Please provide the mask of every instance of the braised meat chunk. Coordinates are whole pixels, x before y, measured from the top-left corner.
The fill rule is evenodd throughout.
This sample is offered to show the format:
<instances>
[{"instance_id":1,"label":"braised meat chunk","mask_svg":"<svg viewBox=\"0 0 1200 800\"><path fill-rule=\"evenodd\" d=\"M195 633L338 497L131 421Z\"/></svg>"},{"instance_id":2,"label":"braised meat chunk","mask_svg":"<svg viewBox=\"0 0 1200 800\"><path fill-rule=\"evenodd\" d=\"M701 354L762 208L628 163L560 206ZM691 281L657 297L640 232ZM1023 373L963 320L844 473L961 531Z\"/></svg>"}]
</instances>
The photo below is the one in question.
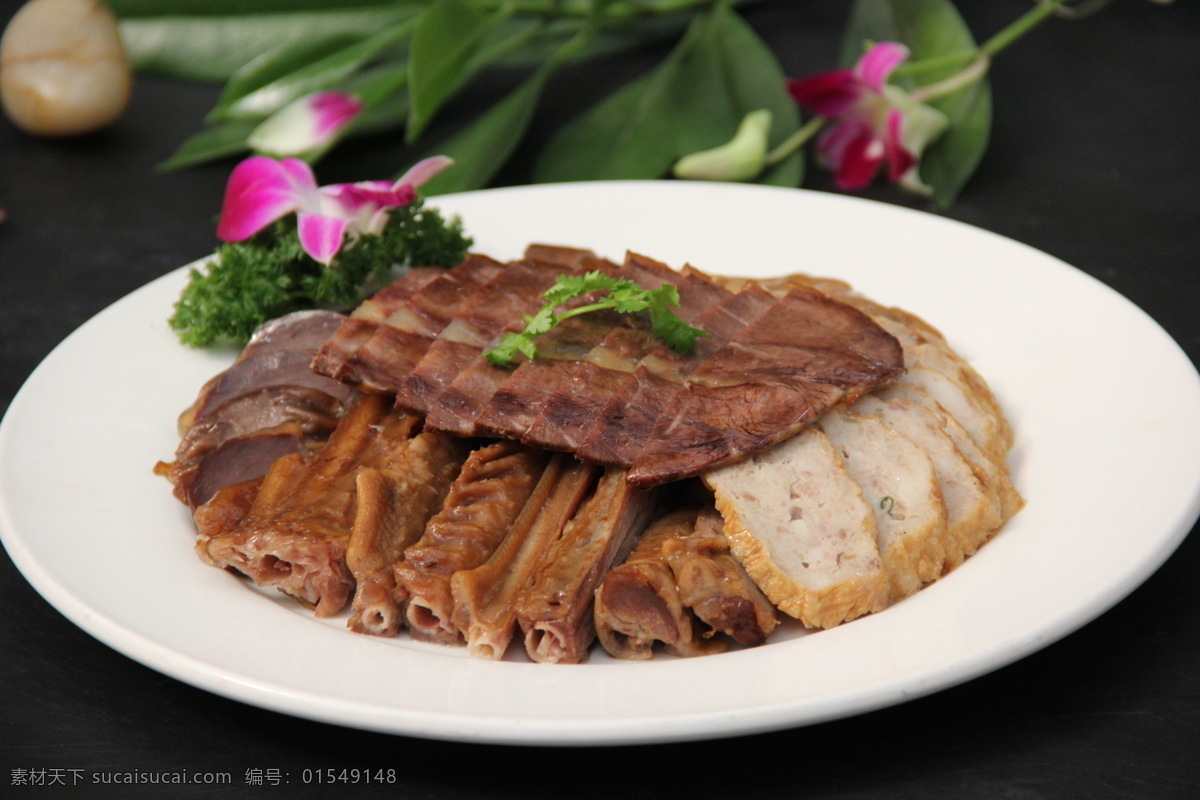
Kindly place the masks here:
<instances>
[{"instance_id":1,"label":"braised meat chunk","mask_svg":"<svg viewBox=\"0 0 1200 800\"><path fill-rule=\"evenodd\" d=\"M180 415L176 423L182 438L172 462L159 462L155 471L171 480L177 497L194 510L212 498L222 488L264 475L277 458L290 454L307 454L321 445L333 429L354 392L351 387L312 372L308 367L318 348L339 328L345 318L333 312L303 310L260 325L232 365L205 383L193 404Z\"/></svg>"}]
</instances>

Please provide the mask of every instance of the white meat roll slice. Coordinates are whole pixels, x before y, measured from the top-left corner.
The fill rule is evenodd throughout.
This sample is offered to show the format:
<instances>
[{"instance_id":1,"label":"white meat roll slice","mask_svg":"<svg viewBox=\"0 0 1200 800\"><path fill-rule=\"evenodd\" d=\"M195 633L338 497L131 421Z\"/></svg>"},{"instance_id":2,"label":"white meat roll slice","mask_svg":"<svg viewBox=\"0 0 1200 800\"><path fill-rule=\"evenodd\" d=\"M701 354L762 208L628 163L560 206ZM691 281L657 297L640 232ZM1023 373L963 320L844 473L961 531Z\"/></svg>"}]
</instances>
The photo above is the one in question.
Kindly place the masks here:
<instances>
[{"instance_id":1,"label":"white meat roll slice","mask_svg":"<svg viewBox=\"0 0 1200 800\"><path fill-rule=\"evenodd\" d=\"M929 368L942 373L966 388L975 402L985 408L996 420L998 435L1006 449L1013 443L1013 432L987 382L964 358L951 347L941 332L915 315L897 308L885 307L868 301L850 302L861 308L878 324L898 339L903 347L906 369Z\"/></svg>"},{"instance_id":2,"label":"white meat roll slice","mask_svg":"<svg viewBox=\"0 0 1200 800\"><path fill-rule=\"evenodd\" d=\"M1009 448L1004 423L970 387L938 370L927 367L915 366L907 369L895 384L915 387L927 393L965 428L977 445L991 458L1004 458Z\"/></svg>"},{"instance_id":3,"label":"white meat roll slice","mask_svg":"<svg viewBox=\"0 0 1200 800\"><path fill-rule=\"evenodd\" d=\"M809 286L863 311L902 344L906 369L927 368L941 372L967 389L974 404L982 405L995 419L999 436L1006 450L1013 442L1013 431L986 381L962 356L953 349L940 331L916 315L899 308L882 305L861 295L845 282L833 279L797 274L778 279L759 281L760 285L777 295L785 293L790 285Z\"/></svg>"},{"instance_id":4,"label":"white meat roll slice","mask_svg":"<svg viewBox=\"0 0 1200 800\"><path fill-rule=\"evenodd\" d=\"M887 607L890 591L888 576L877 548L875 517L858 484L849 476L836 449L824 434L810 427L773 448L759 452L742 462L707 472L703 478L715 494L716 505L722 516L731 551L762 591L779 609L810 627L826 628Z\"/></svg>"},{"instance_id":5,"label":"white meat roll slice","mask_svg":"<svg viewBox=\"0 0 1200 800\"><path fill-rule=\"evenodd\" d=\"M904 598L942 575L945 560L946 512L936 474L929 455L910 439L883 424L879 418L861 415L844 408L836 408L822 417L817 424L839 451L849 475L861 486L864 498L874 511L877 531L877 544L891 583L891 603Z\"/></svg>"},{"instance_id":6,"label":"white meat roll slice","mask_svg":"<svg viewBox=\"0 0 1200 800\"><path fill-rule=\"evenodd\" d=\"M976 443L959 421L951 415L928 393L912 385L899 384L877 394L884 399L901 398L929 409L936 415L945 430L963 455L972 466L977 477L987 490L997 496L1000 506L1001 525L1013 517L1024 505L1024 501L1015 487L1007 461L1007 452L1000 454L988 453Z\"/></svg>"},{"instance_id":7,"label":"white meat roll slice","mask_svg":"<svg viewBox=\"0 0 1200 800\"><path fill-rule=\"evenodd\" d=\"M884 424L912 440L928 454L933 465L947 513L947 534L945 538L947 549L947 570L957 567L966 556L973 554L979 546L1001 523L999 497L980 481L971 462L966 458L946 429L945 424L950 424L932 409L908 398L881 394L862 397L853 405L854 411L879 417Z\"/></svg>"}]
</instances>

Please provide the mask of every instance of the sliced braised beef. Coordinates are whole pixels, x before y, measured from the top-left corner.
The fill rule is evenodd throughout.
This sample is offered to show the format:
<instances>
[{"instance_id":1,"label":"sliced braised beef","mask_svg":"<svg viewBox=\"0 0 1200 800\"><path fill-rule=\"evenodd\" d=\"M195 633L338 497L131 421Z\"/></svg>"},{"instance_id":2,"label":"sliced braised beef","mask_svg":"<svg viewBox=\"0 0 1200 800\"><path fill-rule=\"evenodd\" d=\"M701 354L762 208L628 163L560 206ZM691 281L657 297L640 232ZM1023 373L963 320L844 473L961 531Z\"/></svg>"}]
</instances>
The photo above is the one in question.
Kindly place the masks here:
<instances>
[{"instance_id":1,"label":"sliced braised beef","mask_svg":"<svg viewBox=\"0 0 1200 800\"><path fill-rule=\"evenodd\" d=\"M900 343L863 312L803 285L794 285L780 297L752 282L730 282L736 293L695 269L678 272L652 259L630 253L614 274L651 286L673 283L680 289L680 316L709 332L687 356L649 339L645 321L603 312L572 317L538 340L539 357L505 369L490 364L484 355L506 331L520 329L558 272L614 267L584 250L532 245L525 260L502 266L477 255L415 290L350 354L341 354L343 367L333 373L367 388L397 392L397 406L426 416L427 428L462 435L487 435L519 440L528 445L574 452L584 460L626 468L633 484L646 487L700 474L710 467L733 462L795 434L829 408L894 380L904 367ZM554 260L539 261L529 258L540 254Z\"/></svg>"},{"instance_id":2,"label":"sliced braised beef","mask_svg":"<svg viewBox=\"0 0 1200 800\"><path fill-rule=\"evenodd\" d=\"M314 371L366 390L393 393L398 391L432 342L453 319L467 297L501 270L502 265L486 256L471 253L459 266L441 273L416 287L386 288L380 291L389 294L388 302L379 304L390 311L381 321L371 323L365 318L354 317L346 323L346 331L340 331L323 346L311 365Z\"/></svg>"},{"instance_id":3,"label":"sliced braised beef","mask_svg":"<svg viewBox=\"0 0 1200 800\"><path fill-rule=\"evenodd\" d=\"M582 436L578 451L579 457L607 464L632 465L663 410L666 401L689 375L749 323L768 311L776 302L768 292L752 286L726 298L702 314L692 323L708 332L710 337L698 339L694 352L684 356L660 343L642 358L635 369L613 393Z\"/></svg>"},{"instance_id":4,"label":"sliced braised beef","mask_svg":"<svg viewBox=\"0 0 1200 800\"><path fill-rule=\"evenodd\" d=\"M453 383L463 372L476 366L486 349L490 349L505 331L541 305L541 295L565 269L561 264L526 259L512 263L465 301L458 316L431 345L409 374L397 395L396 404L411 411L430 415L438 429L463 434L474 432L473 417L467 411L477 411L463 391L481 386L478 381Z\"/></svg>"},{"instance_id":5,"label":"sliced braised beef","mask_svg":"<svg viewBox=\"0 0 1200 800\"><path fill-rule=\"evenodd\" d=\"M751 453L766 449L790 437L831 408L896 379L903 371L903 354L898 341L861 312L811 289L795 288L691 373L688 379L664 404L671 411L660 416L632 467L629 479L639 485L653 485L682 476L695 475L717 465L735 462Z\"/></svg>"},{"instance_id":6,"label":"sliced braised beef","mask_svg":"<svg viewBox=\"0 0 1200 800\"><path fill-rule=\"evenodd\" d=\"M643 359L658 346L659 342L641 322L622 315L617 318L608 331L580 358L557 366L557 379L520 437L527 445L574 452L578 449L586 432ZM630 252L622 266L620 277L633 280L648 288L656 288L665 283L676 285L680 295L679 317L692 324L711 306L730 294L696 271L681 275L660 262Z\"/></svg>"},{"instance_id":7,"label":"sliced braised beef","mask_svg":"<svg viewBox=\"0 0 1200 800\"><path fill-rule=\"evenodd\" d=\"M409 301L413 294L442 274L444 270L436 268L421 268L408 271L360 304L328 340L322 344L311 365L312 371L340 380L350 360L368 341L380 325L390 314Z\"/></svg>"}]
</instances>

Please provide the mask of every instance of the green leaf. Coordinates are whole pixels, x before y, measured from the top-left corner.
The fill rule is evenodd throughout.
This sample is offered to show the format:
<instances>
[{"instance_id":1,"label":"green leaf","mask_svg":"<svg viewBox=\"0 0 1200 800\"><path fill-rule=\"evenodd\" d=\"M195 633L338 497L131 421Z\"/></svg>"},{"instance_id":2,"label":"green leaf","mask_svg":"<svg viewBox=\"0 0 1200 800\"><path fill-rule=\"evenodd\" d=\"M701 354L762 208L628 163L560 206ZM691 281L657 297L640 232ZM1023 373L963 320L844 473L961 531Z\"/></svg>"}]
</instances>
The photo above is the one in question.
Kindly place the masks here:
<instances>
[{"instance_id":1,"label":"green leaf","mask_svg":"<svg viewBox=\"0 0 1200 800\"><path fill-rule=\"evenodd\" d=\"M422 194L433 195L484 188L504 164L522 140L535 111L543 89L552 69L543 67L458 134L436 148L437 153L451 156L455 162L451 167L440 173L422 188Z\"/></svg>"},{"instance_id":2,"label":"green leaf","mask_svg":"<svg viewBox=\"0 0 1200 800\"><path fill-rule=\"evenodd\" d=\"M258 124L258 120L237 120L210 127L190 137L163 163L157 168L162 171L171 171L243 153L249 150L246 140Z\"/></svg>"},{"instance_id":3,"label":"green leaf","mask_svg":"<svg viewBox=\"0 0 1200 800\"><path fill-rule=\"evenodd\" d=\"M355 7L373 7L395 5L395 0L107 0L106 4L119 18L138 17L207 15L222 16L251 13L269 13L343 9Z\"/></svg>"},{"instance_id":4,"label":"green leaf","mask_svg":"<svg viewBox=\"0 0 1200 800\"><path fill-rule=\"evenodd\" d=\"M268 114L290 102L313 92L334 87L345 81L369 63L383 51L409 34L412 22L406 21L390 26L369 37L338 48L317 61L301 62L302 66L236 99L223 98L213 113L213 118L235 118Z\"/></svg>"},{"instance_id":5,"label":"green leaf","mask_svg":"<svg viewBox=\"0 0 1200 800\"><path fill-rule=\"evenodd\" d=\"M977 52L979 46L951 0L858 0L853 10L844 41L842 59L844 64L853 63L862 53L866 43L880 41L898 41L910 48L912 62ZM924 152L919 169L922 180L933 188L933 199L943 208L951 205L976 169L986 150L990 134L992 105L990 85L983 79L958 92L930 103L948 116L949 129ZM961 65L920 72L920 83L926 85L948 77L961 69ZM899 77L895 83L911 90L917 86L914 77Z\"/></svg>"},{"instance_id":6,"label":"green leaf","mask_svg":"<svg viewBox=\"0 0 1200 800\"><path fill-rule=\"evenodd\" d=\"M228 80L215 107L209 116L214 119L232 115L228 112L240 100L280 82L311 64L331 56L362 40L364 34L349 34L340 32L328 36L320 35L283 44L264 53L247 64ZM256 113L260 115L274 109L266 108Z\"/></svg>"},{"instance_id":7,"label":"green leaf","mask_svg":"<svg viewBox=\"0 0 1200 800\"><path fill-rule=\"evenodd\" d=\"M345 35L361 38L414 16L414 4L410 2L377 7L342 10L209 16L163 16L126 18L120 21L119 28L132 65L139 72L188 80L225 81L266 51L294 42Z\"/></svg>"},{"instance_id":8,"label":"green leaf","mask_svg":"<svg viewBox=\"0 0 1200 800\"><path fill-rule=\"evenodd\" d=\"M419 16L413 33L409 64L410 114L405 140L411 143L416 139L437 110L465 79L468 65L487 32L498 20L463 0L438 0Z\"/></svg>"},{"instance_id":9,"label":"green leaf","mask_svg":"<svg viewBox=\"0 0 1200 800\"><path fill-rule=\"evenodd\" d=\"M625 86L562 128L551 140L535 165L534 178L541 182L581 180L659 178L682 156L727 142L747 113L765 107L773 113L771 140L780 141L799 127L799 112L786 92L783 72L771 52L752 29L733 12L722 6L697 18L665 61L658 68ZM802 156L796 155L777 165L765 179L774 183L797 186L802 176Z\"/></svg>"},{"instance_id":10,"label":"green leaf","mask_svg":"<svg viewBox=\"0 0 1200 800\"><path fill-rule=\"evenodd\" d=\"M585 28L555 51L542 66L513 91L447 142L436 148L437 152L455 158L454 166L440 173L422 188L425 195L472 190L484 187L504 164L523 139L536 109L546 82L561 65L578 56L586 47L591 31Z\"/></svg>"}]
</instances>

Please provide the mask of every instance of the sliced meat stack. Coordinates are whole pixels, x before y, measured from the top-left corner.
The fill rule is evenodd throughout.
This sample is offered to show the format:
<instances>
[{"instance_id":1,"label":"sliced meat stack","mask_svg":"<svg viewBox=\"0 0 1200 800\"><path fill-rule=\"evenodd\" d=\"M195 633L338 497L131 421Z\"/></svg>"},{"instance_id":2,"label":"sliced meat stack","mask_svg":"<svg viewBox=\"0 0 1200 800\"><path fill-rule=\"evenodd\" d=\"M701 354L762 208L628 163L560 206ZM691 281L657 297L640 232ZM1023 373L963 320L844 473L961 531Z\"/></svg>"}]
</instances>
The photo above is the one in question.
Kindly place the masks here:
<instances>
[{"instance_id":1,"label":"sliced meat stack","mask_svg":"<svg viewBox=\"0 0 1200 800\"><path fill-rule=\"evenodd\" d=\"M524 259L502 266L482 256L470 256L462 265L426 283L424 275L387 289L357 312L320 351L313 369L366 390L395 392L397 407L425 416L427 428L458 434L508 438L542 448L575 452L582 460L627 469L633 485L647 487L697 475L783 441L834 407L891 382L902 372L903 356L898 341L863 312L807 286L793 286L776 296L752 284L732 292L695 270L679 272L649 258L631 253L619 267L582 251L535 248ZM539 358L509 367L493 366L484 355L508 332L522 329L524 316L542 306L541 294L562 273L595 269L654 288L670 282L680 290L680 317L708 332L691 354L680 354L653 339L645 321L604 313L575 316L538 340Z\"/></svg>"}]
</instances>

